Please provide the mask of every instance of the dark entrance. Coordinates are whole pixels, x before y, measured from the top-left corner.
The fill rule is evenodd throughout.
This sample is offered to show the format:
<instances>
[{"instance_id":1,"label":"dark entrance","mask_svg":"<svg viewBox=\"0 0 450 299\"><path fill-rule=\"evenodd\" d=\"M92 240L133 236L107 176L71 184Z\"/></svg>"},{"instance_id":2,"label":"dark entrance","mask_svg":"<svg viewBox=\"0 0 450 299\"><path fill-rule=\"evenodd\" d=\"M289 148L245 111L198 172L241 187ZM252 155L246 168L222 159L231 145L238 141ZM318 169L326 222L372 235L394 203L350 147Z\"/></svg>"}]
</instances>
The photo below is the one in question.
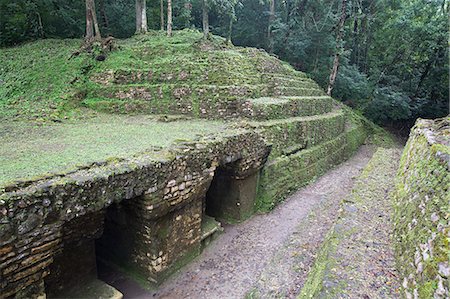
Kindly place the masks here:
<instances>
[{"instance_id":1,"label":"dark entrance","mask_svg":"<svg viewBox=\"0 0 450 299\"><path fill-rule=\"evenodd\" d=\"M258 172L242 178L236 176L235 165L234 163L232 164L228 164L224 167L218 167L210 187L206 194L205 205L205 214L227 223L234 223L244 220L253 214L256 195L256 190L258 178Z\"/></svg>"},{"instance_id":2,"label":"dark entrance","mask_svg":"<svg viewBox=\"0 0 450 299\"><path fill-rule=\"evenodd\" d=\"M45 285L46 293L48 298L97 298L103 297L112 298L121 298L121 294L115 289L97 278L97 269L95 240L102 235L103 229L104 211L100 211L95 213L90 213L73 219L63 224L62 232L62 243L61 250L55 255L53 263L50 266L50 274L45 279Z\"/></svg>"}]
</instances>

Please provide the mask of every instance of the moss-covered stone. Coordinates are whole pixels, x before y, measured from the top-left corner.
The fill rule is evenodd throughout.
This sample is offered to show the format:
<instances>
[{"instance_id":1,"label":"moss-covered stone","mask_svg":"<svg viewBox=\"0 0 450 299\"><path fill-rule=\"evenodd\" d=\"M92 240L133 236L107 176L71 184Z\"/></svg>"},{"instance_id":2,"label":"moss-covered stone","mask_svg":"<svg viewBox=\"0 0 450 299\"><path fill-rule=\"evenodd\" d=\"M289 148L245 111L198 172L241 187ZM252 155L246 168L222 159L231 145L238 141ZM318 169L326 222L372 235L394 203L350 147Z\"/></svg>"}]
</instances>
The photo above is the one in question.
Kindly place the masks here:
<instances>
[{"instance_id":1,"label":"moss-covered stone","mask_svg":"<svg viewBox=\"0 0 450 299\"><path fill-rule=\"evenodd\" d=\"M450 228L449 223L450 201L450 118L434 120L418 120L411 132L410 137L404 151L397 177L396 189L393 195L395 206L395 232L397 264L403 280L404 293L406 297L418 296L420 298L448 298L449 294L450 256L449 238Z\"/></svg>"},{"instance_id":2,"label":"moss-covered stone","mask_svg":"<svg viewBox=\"0 0 450 299\"><path fill-rule=\"evenodd\" d=\"M256 207L257 211L267 211L273 208L288 195L303 186L314 180L321 175L334 166L347 159L357 150L367 137L367 132L365 128L359 126L347 130L329 141L317 145L290 155L281 156L269 161L262 171L259 186Z\"/></svg>"},{"instance_id":3,"label":"moss-covered stone","mask_svg":"<svg viewBox=\"0 0 450 299\"><path fill-rule=\"evenodd\" d=\"M394 261L390 239L392 228L390 221L391 201L386 195L393 187L394 183L391 179L397 168L400 151L396 149L387 149L379 148L356 180L354 185L347 198L343 199L340 209L339 217L327 235L298 298L361 298L365 297L376 298L396 298L398 294L399 281L395 278ZM372 275L375 268L377 275Z\"/></svg>"}]
</instances>

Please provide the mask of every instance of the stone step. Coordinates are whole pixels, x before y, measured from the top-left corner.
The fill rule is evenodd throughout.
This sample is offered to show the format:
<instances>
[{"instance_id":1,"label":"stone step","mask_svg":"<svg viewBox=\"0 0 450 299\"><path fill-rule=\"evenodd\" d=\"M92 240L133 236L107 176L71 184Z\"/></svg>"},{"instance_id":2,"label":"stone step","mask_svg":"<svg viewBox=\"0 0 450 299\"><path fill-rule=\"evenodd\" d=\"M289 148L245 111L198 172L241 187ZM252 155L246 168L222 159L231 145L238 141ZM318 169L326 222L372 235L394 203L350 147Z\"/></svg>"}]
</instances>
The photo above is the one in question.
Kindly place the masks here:
<instances>
[{"instance_id":1,"label":"stone step","mask_svg":"<svg viewBox=\"0 0 450 299\"><path fill-rule=\"evenodd\" d=\"M299 298L333 298L345 293L348 298L400 298L400 283L396 272L391 237L393 230L393 225L391 221L391 203L389 193L394 185L394 180L400 155L400 149L389 149L379 148L358 178L349 196L343 200L339 218L328 234L309 273Z\"/></svg>"},{"instance_id":2,"label":"stone step","mask_svg":"<svg viewBox=\"0 0 450 299\"><path fill-rule=\"evenodd\" d=\"M318 86L316 82L311 79L307 77L296 77L281 75L277 75L279 76L274 76L269 79L268 78L269 83L273 83L279 85L287 85L285 86L294 85L298 85L305 84L309 83ZM262 79L268 79L266 78L262 77L264 78Z\"/></svg>"},{"instance_id":3,"label":"stone step","mask_svg":"<svg viewBox=\"0 0 450 299\"><path fill-rule=\"evenodd\" d=\"M202 241L217 232L219 232L223 230L220 222L216 221L216 219L212 217L207 215L203 215L202 221L201 232L201 239Z\"/></svg>"},{"instance_id":4,"label":"stone step","mask_svg":"<svg viewBox=\"0 0 450 299\"><path fill-rule=\"evenodd\" d=\"M319 85L318 85L314 82L301 80L293 79L286 79L288 80L280 81L276 81L268 82L268 84L271 88L275 88L279 87L284 88L300 88L317 89L321 89Z\"/></svg>"},{"instance_id":5,"label":"stone step","mask_svg":"<svg viewBox=\"0 0 450 299\"><path fill-rule=\"evenodd\" d=\"M268 94L268 87L264 84L250 84L228 85L200 84L173 83L161 85L159 84L131 84L108 86L99 86L92 88L91 92L88 96L92 98L104 98L124 100L142 100L151 101L163 106L166 104L173 105L184 105L187 101L190 105L194 97L198 100L199 104L207 104L216 105L221 102L226 102L237 99L252 98Z\"/></svg>"},{"instance_id":6,"label":"stone step","mask_svg":"<svg viewBox=\"0 0 450 299\"><path fill-rule=\"evenodd\" d=\"M341 109L336 111L319 115L302 117L290 117L283 119L277 119L265 121L250 121L248 125L260 132L268 142L272 144L272 150L269 158L273 159L280 156L293 154L301 150L310 148L333 139L343 133L345 129L345 115Z\"/></svg>"},{"instance_id":7,"label":"stone step","mask_svg":"<svg viewBox=\"0 0 450 299\"><path fill-rule=\"evenodd\" d=\"M82 285L84 287L70 290L60 296L60 298L88 298L109 299L123 299L123 294L113 287L100 280L96 279Z\"/></svg>"},{"instance_id":8,"label":"stone step","mask_svg":"<svg viewBox=\"0 0 450 299\"><path fill-rule=\"evenodd\" d=\"M208 73L198 68L198 64L196 64L194 69L188 67L184 67L168 72L159 72L157 68L153 69L121 69L113 71L109 70L101 73L95 74L91 76L91 80L98 84L110 86L113 85L127 85L150 84L207 84L211 85L215 84L220 85L258 84L264 83L261 76L257 76L240 73L236 73L232 70L224 70L227 74L225 77L221 71L219 76L214 73Z\"/></svg>"},{"instance_id":9,"label":"stone step","mask_svg":"<svg viewBox=\"0 0 450 299\"><path fill-rule=\"evenodd\" d=\"M289 117L317 115L327 113L332 111L334 103L331 97L325 96L308 96L306 97L266 97L250 99L243 106L242 116L257 120L262 120L279 119Z\"/></svg>"},{"instance_id":10,"label":"stone step","mask_svg":"<svg viewBox=\"0 0 450 299\"><path fill-rule=\"evenodd\" d=\"M263 78L271 79L275 79L281 77L289 79L309 79L308 75L306 73L293 71L294 72L275 73L262 73Z\"/></svg>"},{"instance_id":11,"label":"stone step","mask_svg":"<svg viewBox=\"0 0 450 299\"><path fill-rule=\"evenodd\" d=\"M276 86L273 90L273 95L276 96L324 96L326 95L324 91L319 88L312 88L292 87Z\"/></svg>"},{"instance_id":12,"label":"stone step","mask_svg":"<svg viewBox=\"0 0 450 299\"><path fill-rule=\"evenodd\" d=\"M212 217L207 215L203 215L202 219L201 230L201 244L203 249L207 247L223 230L221 223L216 220L216 219Z\"/></svg>"}]
</instances>

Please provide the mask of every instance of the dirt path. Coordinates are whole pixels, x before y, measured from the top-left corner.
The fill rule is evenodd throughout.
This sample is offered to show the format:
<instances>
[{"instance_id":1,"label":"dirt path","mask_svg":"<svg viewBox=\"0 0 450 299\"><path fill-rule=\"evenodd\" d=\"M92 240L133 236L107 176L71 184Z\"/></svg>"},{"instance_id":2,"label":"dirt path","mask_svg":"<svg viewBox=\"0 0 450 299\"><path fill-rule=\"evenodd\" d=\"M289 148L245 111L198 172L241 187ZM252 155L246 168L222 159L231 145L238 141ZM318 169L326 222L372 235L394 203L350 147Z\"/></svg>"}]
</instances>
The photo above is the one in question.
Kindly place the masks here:
<instances>
[{"instance_id":1,"label":"dirt path","mask_svg":"<svg viewBox=\"0 0 450 299\"><path fill-rule=\"evenodd\" d=\"M352 188L354 179L368 162L373 153L373 149L363 146L355 156L335 169L329 172L314 183L296 193L270 213L256 216L239 225L225 226L225 232L216 240L195 260L170 279L155 294L141 294L132 298L241 298L245 296L254 297L293 297L299 292L321 242L337 216L340 202Z\"/></svg>"}]
</instances>

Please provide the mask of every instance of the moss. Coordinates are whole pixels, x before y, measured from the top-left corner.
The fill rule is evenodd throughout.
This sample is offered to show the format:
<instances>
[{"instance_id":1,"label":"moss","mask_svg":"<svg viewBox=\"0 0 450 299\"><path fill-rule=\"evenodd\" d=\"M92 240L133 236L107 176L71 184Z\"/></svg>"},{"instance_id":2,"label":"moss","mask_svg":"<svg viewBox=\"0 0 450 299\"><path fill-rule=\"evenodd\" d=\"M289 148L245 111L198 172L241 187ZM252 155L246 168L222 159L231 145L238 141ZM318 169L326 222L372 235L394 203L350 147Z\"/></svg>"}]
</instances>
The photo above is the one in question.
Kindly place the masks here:
<instances>
[{"instance_id":1,"label":"moss","mask_svg":"<svg viewBox=\"0 0 450 299\"><path fill-rule=\"evenodd\" d=\"M278 120L274 120L262 122L250 122L251 126L257 129L267 141L273 145L270 157L270 160L280 156L289 148L296 148L303 149L312 147L332 139L341 134L344 130L344 114L339 111L322 115L303 117L295 117Z\"/></svg>"},{"instance_id":2,"label":"moss","mask_svg":"<svg viewBox=\"0 0 450 299\"><path fill-rule=\"evenodd\" d=\"M432 298L435 290L437 289L437 283L434 281L429 281L419 286L418 289L419 298Z\"/></svg>"},{"instance_id":3,"label":"moss","mask_svg":"<svg viewBox=\"0 0 450 299\"><path fill-rule=\"evenodd\" d=\"M378 232L372 230L373 222L377 222L383 205L379 206L379 202L385 197L385 191L393 185L390 178L392 173L396 171L396 160L398 156L398 150L389 150L379 148L356 180L350 194L341 204L338 219L328 233L320 249L316 259L298 298L333 298L340 297L344 294L351 297L357 294L350 294L352 284L365 288L360 282L367 279L366 273L360 274L361 268L375 265L368 265L361 257L367 254L366 248L359 246L362 238L377 242L383 241ZM376 208L380 209L376 213L370 214L366 210ZM353 265L348 259L356 259ZM389 297L389 292L380 292L383 294ZM346 205L351 205L353 209L347 209Z\"/></svg>"},{"instance_id":4,"label":"moss","mask_svg":"<svg viewBox=\"0 0 450 299\"><path fill-rule=\"evenodd\" d=\"M75 95L75 91L80 82L79 78L83 77L83 71L93 60L84 55L68 60L72 52L76 50L81 42L80 40L58 40L48 39L30 43L17 47L0 49L0 59L2 66L0 73L1 84L0 93L0 118L12 118L23 117L36 120L57 120L80 115L81 111L75 111L71 105L67 105Z\"/></svg>"},{"instance_id":5,"label":"moss","mask_svg":"<svg viewBox=\"0 0 450 299\"><path fill-rule=\"evenodd\" d=\"M323 289L323 283L328 271L333 268L336 263L332 256L336 251L338 243L338 240L331 230L327 235L315 261L313 266L309 272L307 279L298 297L299 298L304 299L317 297ZM325 297L321 296L320 298L336 298L333 296L338 295L339 290L335 289L332 293L327 293Z\"/></svg>"},{"instance_id":6,"label":"moss","mask_svg":"<svg viewBox=\"0 0 450 299\"><path fill-rule=\"evenodd\" d=\"M187 252L180 258L170 265L169 268L159 275L158 274L158 279L160 283L167 279L169 276L173 274L192 261L198 256L199 256L201 252L201 247L199 243L199 246L195 246L194 248Z\"/></svg>"},{"instance_id":7,"label":"moss","mask_svg":"<svg viewBox=\"0 0 450 299\"><path fill-rule=\"evenodd\" d=\"M299 188L308 184L317 177L323 174L328 170L351 156L359 147L367 137L367 133L364 127L357 127L346 131L328 141L298 152L288 156L281 156L269 161L262 171L257 196L255 208L257 211L264 212L269 211L287 196Z\"/></svg>"},{"instance_id":8,"label":"moss","mask_svg":"<svg viewBox=\"0 0 450 299\"><path fill-rule=\"evenodd\" d=\"M0 56L6 63L2 69L2 79L5 83L0 93L0 117L18 117L44 120L60 120L69 117L77 118L82 116L80 108L84 105L95 110L116 113L134 113L138 111L178 112L180 100L174 93L176 89L185 86L192 87L193 92L182 97L186 105L195 106L190 112L197 116L202 108L201 101L210 104L213 111L216 101L236 100L236 96L255 97L267 95L269 86L275 85L289 94L297 94L303 90L306 95L324 94L317 85L303 74L297 73L289 66L261 51L248 50L227 45L221 38L213 37L211 41L203 42L201 33L191 30L184 30L175 32L174 37L168 38L163 34L158 32L117 41L118 50L107 54L107 59L103 62L98 62L89 54L82 54L69 60L70 55L80 46L81 40L48 40L35 42L19 47L0 50ZM146 103L120 103L116 98L116 92L127 92L130 87L146 88L154 100ZM135 95L135 100L144 100ZM296 88L289 87L295 84Z\"/></svg>"},{"instance_id":9,"label":"moss","mask_svg":"<svg viewBox=\"0 0 450 299\"><path fill-rule=\"evenodd\" d=\"M447 161L439 159L443 155L448 157L449 147L441 143L435 143L441 136L445 136L446 132L435 131L434 122L419 121L413 129L402 156L397 177L396 189L392 196L395 203L395 211L394 215L396 244L395 248L398 267L402 276L406 278L407 286L405 290L411 294L415 289L425 298L432 297L438 286L438 264L448 262L450 255L448 240L446 233L448 226L449 196L450 188ZM423 258L424 254L428 254L427 259ZM420 262L422 270L418 270Z\"/></svg>"},{"instance_id":10,"label":"moss","mask_svg":"<svg viewBox=\"0 0 450 299\"><path fill-rule=\"evenodd\" d=\"M124 158L146 150L153 150L168 147L178 139L196 140L199 135L217 134L223 132L227 125L217 121L207 121L184 120L168 122L160 122L153 118L146 116L125 117L100 115L98 117L82 121L75 121L64 124L37 126L26 122L0 123L0 133L2 137L2 146L0 150L0 185L4 185L9 181L22 179L29 180L43 177L45 173L57 173L78 169L82 166L88 166L95 162Z\"/></svg>"}]
</instances>

